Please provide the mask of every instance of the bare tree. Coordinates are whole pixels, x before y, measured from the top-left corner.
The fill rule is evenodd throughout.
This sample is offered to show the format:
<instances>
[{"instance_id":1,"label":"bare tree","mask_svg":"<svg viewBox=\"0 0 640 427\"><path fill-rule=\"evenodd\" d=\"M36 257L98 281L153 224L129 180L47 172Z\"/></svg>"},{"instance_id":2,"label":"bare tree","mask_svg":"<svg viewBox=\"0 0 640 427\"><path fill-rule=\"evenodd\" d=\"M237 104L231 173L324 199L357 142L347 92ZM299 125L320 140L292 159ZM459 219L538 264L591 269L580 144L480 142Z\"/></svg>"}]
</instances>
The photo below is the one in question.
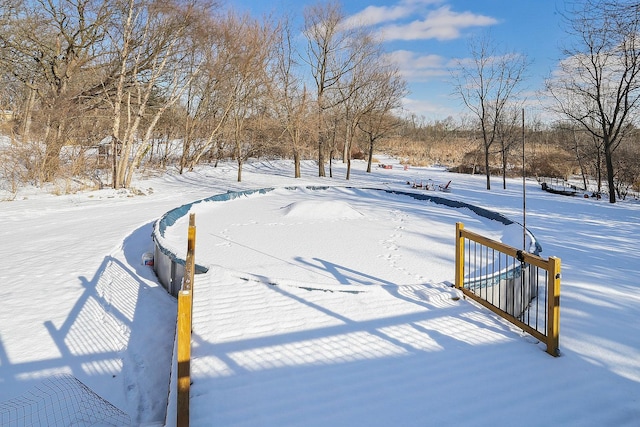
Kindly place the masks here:
<instances>
[{"instance_id":1,"label":"bare tree","mask_svg":"<svg viewBox=\"0 0 640 427\"><path fill-rule=\"evenodd\" d=\"M628 195L631 190L635 190L636 199L640 189L638 184L640 181L640 162L637 161L640 157L640 145L638 139L638 130L636 129L633 134L628 136L618 149L615 154L613 161L616 169L616 192L618 196L624 200Z\"/></svg>"},{"instance_id":2,"label":"bare tree","mask_svg":"<svg viewBox=\"0 0 640 427\"><path fill-rule=\"evenodd\" d=\"M369 80L370 84L361 89L366 92L362 117L358 122L358 128L366 135L368 144L368 155L367 172L371 173L374 145L377 141L386 136L401 124L399 119L393 116L393 111L400 107L402 98L407 94L406 82L400 77L398 69L392 65L388 64L384 69L381 65L376 72Z\"/></svg>"},{"instance_id":3,"label":"bare tree","mask_svg":"<svg viewBox=\"0 0 640 427\"><path fill-rule=\"evenodd\" d=\"M223 155L228 144L224 135L225 127L230 119L230 114L236 102L238 80L234 78L237 68L234 64L238 62L244 48L243 36L239 36L248 24L245 18L231 13L212 22L205 37L206 47L200 72L194 79L186 95L186 113L182 155L180 167L181 173L184 168L191 170L203 157L219 159Z\"/></svg>"},{"instance_id":4,"label":"bare tree","mask_svg":"<svg viewBox=\"0 0 640 427\"><path fill-rule=\"evenodd\" d=\"M295 59L296 53L293 43L293 35L289 19L284 19L280 24L276 43L277 55L274 68L274 80L271 93L272 107L282 129L282 134L287 141L292 151L294 163L294 178L301 178L301 152L303 145L303 137L309 135L311 126L310 96L302 80L296 73L296 69L299 65Z\"/></svg>"},{"instance_id":5,"label":"bare tree","mask_svg":"<svg viewBox=\"0 0 640 427\"><path fill-rule=\"evenodd\" d=\"M342 119L345 131L342 157L344 163L347 163L347 180L350 174L352 144L359 124L364 115L376 108L376 101L380 101L385 96L391 95L384 90L388 88L388 82L385 75L385 68L389 68L380 44L371 34L362 33L352 47L358 56L354 66L345 76L344 82L339 89L340 99L344 100L339 106L339 115ZM376 93L381 90L385 93Z\"/></svg>"},{"instance_id":6,"label":"bare tree","mask_svg":"<svg viewBox=\"0 0 640 427\"><path fill-rule=\"evenodd\" d=\"M125 0L120 10L123 23L121 32L114 34L113 43L118 48L117 65L117 82L113 96L105 91L112 107L113 121L112 131L113 157L113 188L129 187L135 169L149 148L154 129L161 115L170 107L180 100L194 76L199 70L199 65L186 70L181 65L182 60L192 54L193 42L198 39L197 34L204 24L203 17L208 17L209 4L196 1L189 3L180 2Z\"/></svg>"},{"instance_id":7,"label":"bare tree","mask_svg":"<svg viewBox=\"0 0 640 427\"><path fill-rule=\"evenodd\" d=\"M564 58L555 76L547 80L547 88L555 100L558 112L575 122L597 139L602 141L605 161L610 203L616 203L614 153L629 131L633 129L632 122L639 105L640 90L640 5L636 2L604 0L586 0L574 7L567 16L568 32L575 41L573 45L564 49Z\"/></svg>"},{"instance_id":8,"label":"bare tree","mask_svg":"<svg viewBox=\"0 0 640 427\"><path fill-rule=\"evenodd\" d=\"M466 106L478 120L482 138L487 191L491 189L490 176L490 161L491 147L495 141L498 133L498 126L501 121L510 100L516 97L527 67L527 61L525 56L515 53L498 53L496 47L488 37L472 40L470 44L470 60L458 60L458 66L454 76L456 89Z\"/></svg>"},{"instance_id":9,"label":"bare tree","mask_svg":"<svg viewBox=\"0 0 640 427\"><path fill-rule=\"evenodd\" d=\"M501 166L503 189L506 189L506 180L509 163L509 155L520 138L522 129L521 114L522 110L518 105L505 110L501 118L496 127L496 138L499 144L499 151L501 159Z\"/></svg>"},{"instance_id":10,"label":"bare tree","mask_svg":"<svg viewBox=\"0 0 640 427\"><path fill-rule=\"evenodd\" d=\"M25 141L30 139L30 124L34 114L38 114L41 131L40 136L45 148L39 167L41 181L49 181L56 177L59 167L60 153L63 146L72 136L70 124L79 119L91 108L96 106L86 102L95 81L97 58L102 54L100 41L104 38L111 13L105 0L72 0L61 2L50 0L37 0L33 2L18 2L12 3L8 14L3 14L3 26L0 35L0 44L2 51L0 58L0 67L11 75L28 89L27 102L22 113L22 137Z\"/></svg>"},{"instance_id":11,"label":"bare tree","mask_svg":"<svg viewBox=\"0 0 640 427\"><path fill-rule=\"evenodd\" d=\"M275 34L274 29L269 22L262 23L249 17L249 15L239 16L231 14L228 19L229 23L229 37L227 41L233 54L229 59L228 68L224 78L230 83L226 90L231 90L230 95L232 100L229 115L229 135L234 147L234 156L238 165L237 181L241 181L243 163L251 156L259 152L260 145L263 140L260 136L264 123L262 117L265 113L271 79L268 71L274 52L272 48L275 41Z\"/></svg>"},{"instance_id":12,"label":"bare tree","mask_svg":"<svg viewBox=\"0 0 640 427\"><path fill-rule=\"evenodd\" d=\"M558 124L553 130L554 136L561 144L561 146L571 151L574 155L581 175L584 189L588 189L593 180L596 184L596 188L595 192L599 194L601 192L603 168L602 161L603 147L602 140L587 132L574 121L567 122L565 121Z\"/></svg>"},{"instance_id":13,"label":"bare tree","mask_svg":"<svg viewBox=\"0 0 640 427\"><path fill-rule=\"evenodd\" d=\"M304 10L304 34L307 40L307 48L305 60L310 67L316 88L318 160L319 176L325 177L325 159L327 143L325 116L325 111L340 104L344 99L336 94L345 75L355 67L360 56L358 49L353 48L358 41L360 28L343 26L344 15L340 3L333 2L314 4Z\"/></svg>"}]
</instances>

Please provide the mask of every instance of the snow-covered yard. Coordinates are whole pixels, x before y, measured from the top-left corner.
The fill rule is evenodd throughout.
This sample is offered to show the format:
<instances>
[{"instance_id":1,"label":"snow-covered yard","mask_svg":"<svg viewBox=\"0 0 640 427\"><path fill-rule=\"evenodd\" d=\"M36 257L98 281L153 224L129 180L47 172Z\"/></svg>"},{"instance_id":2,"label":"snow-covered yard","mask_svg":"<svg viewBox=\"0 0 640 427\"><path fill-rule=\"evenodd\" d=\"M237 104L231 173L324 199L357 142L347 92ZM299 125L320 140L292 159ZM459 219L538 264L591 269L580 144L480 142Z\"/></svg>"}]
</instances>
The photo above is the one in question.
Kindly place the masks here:
<instances>
[{"instance_id":1,"label":"snow-covered yard","mask_svg":"<svg viewBox=\"0 0 640 427\"><path fill-rule=\"evenodd\" d=\"M496 180L491 192L484 191L485 177L452 174L437 168L401 168L389 158L383 161L394 169L378 168L366 175L363 163L355 162L351 181L345 181L343 166L334 164L334 178L314 178L318 166L305 162L302 179L293 180L290 162L255 162L244 166L244 182L237 184L234 164L202 168L182 176L169 174L135 183L142 195L107 190L54 197L36 192L18 194L16 201L0 203L0 301L0 402L16 397L55 373L70 373L129 415L134 425L164 423L175 323L176 302L158 285L150 268L141 264L141 255L151 249L151 224L170 208L229 190L310 185L340 185L332 190L283 190L231 201L196 205L197 262L211 267L207 274L196 276L191 401L192 425L541 425L636 425L640 419L640 300L639 266L640 203L626 202L611 205L602 200L563 197L543 192L535 181L527 184L527 225L543 246L543 255L562 258L561 358L550 357L534 339L466 300L452 298L454 223L462 220L467 228L500 239L504 225L478 217L466 209L449 209L398 195L381 195L364 187L411 190L407 182L432 180L445 184L452 179L452 192L439 195L494 210L520 222L522 215L522 181L512 180L504 191ZM178 222L166 233L181 246L186 240L186 224Z\"/></svg>"}]
</instances>

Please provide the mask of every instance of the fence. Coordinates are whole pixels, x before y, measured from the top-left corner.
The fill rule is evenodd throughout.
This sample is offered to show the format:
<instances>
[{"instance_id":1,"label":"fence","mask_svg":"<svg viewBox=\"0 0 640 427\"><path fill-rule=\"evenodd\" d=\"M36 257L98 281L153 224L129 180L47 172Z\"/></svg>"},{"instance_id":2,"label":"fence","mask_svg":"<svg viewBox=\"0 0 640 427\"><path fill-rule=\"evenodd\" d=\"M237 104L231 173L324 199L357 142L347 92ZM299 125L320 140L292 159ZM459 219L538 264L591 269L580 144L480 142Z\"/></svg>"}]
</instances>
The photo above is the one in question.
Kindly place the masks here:
<instances>
[{"instance_id":1,"label":"fence","mask_svg":"<svg viewBox=\"0 0 640 427\"><path fill-rule=\"evenodd\" d=\"M98 395L82 382L70 374L58 374L44 380L25 393L8 401L0 402L0 426L7 427L42 426L127 426L132 424L129 416Z\"/></svg>"},{"instance_id":2,"label":"fence","mask_svg":"<svg viewBox=\"0 0 640 427\"><path fill-rule=\"evenodd\" d=\"M546 352L553 356L559 356L559 309L560 287L560 259L550 256L546 261L538 256L487 238L475 233L465 230L462 223L456 223L455 287L462 291L464 295L484 306L522 329L546 344Z\"/></svg>"},{"instance_id":3,"label":"fence","mask_svg":"<svg viewBox=\"0 0 640 427\"><path fill-rule=\"evenodd\" d=\"M177 418L176 423L178 427L189 427L190 372L191 346L192 318L193 298L193 286L195 270L195 239L196 235L195 218L195 214L191 213L189 217L188 238L188 244L184 275L181 288L177 295L178 301L177 328L177 369L178 373L177 390Z\"/></svg>"}]
</instances>

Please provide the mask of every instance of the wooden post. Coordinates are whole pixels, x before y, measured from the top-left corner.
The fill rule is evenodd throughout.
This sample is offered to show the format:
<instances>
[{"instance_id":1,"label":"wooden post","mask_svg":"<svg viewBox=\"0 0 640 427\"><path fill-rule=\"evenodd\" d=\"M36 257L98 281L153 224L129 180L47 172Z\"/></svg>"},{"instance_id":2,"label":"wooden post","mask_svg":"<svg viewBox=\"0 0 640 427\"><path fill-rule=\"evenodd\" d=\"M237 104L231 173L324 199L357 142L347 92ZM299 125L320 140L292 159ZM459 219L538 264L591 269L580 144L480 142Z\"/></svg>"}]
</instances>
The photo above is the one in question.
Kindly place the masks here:
<instances>
[{"instance_id":1,"label":"wooden post","mask_svg":"<svg viewBox=\"0 0 640 427\"><path fill-rule=\"evenodd\" d=\"M560 314L560 290L561 268L561 262L559 258L553 257L549 257L548 261L549 263L548 291L547 302L548 306L547 333L547 353L553 356L559 356L559 336Z\"/></svg>"},{"instance_id":2,"label":"wooden post","mask_svg":"<svg viewBox=\"0 0 640 427\"><path fill-rule=\"evenodd\" d=\"M193 295L193 287L195 268L195 237L196 233L195 222L195 214L191 213L189 219L188 238L187 255L185 263L185 270L181 289L178 294L177 337L177 360L178 364L177 399L177 427L188 427L189 423L190 377L191 341L192 323Z\"/></svg>"},{"instance_id":3,"label":"wooden post","mask_svg":"<svg viewBox=\"0 0 640 427\"><path fill-rule=\"evenodd\" d=\"M177 427L189 427L189 422L190 375L190 358L191 350L190 346L191 332L191 311L192 303L191 292L181 290L178 294L178 314L177 337L178 386L177 397Z\"/></svg>"},{"instance_id":4,"label":"wooden post","mask_svg":"<svg viewBox=\"0 0 640 427\"><path fill-rule=\"evenodd\" d=\"M182 290L193 292L193 285L195 265L195 241L196 237L195 214L191 213L189 217L188 237L187 254L185 264L185 271L183 279Z\"/></svg>"},{"instance_id":5,"label":"wooden post","mask_svg":"<svg viewBox=\"0 0 640 427\"><path fill-rule=\"evenodd\" d=\"M462 289L464 285L463 281L464 275L464 239L462 236L462 231L464 227L463 223L458 222L456 225L455 257L455 288Z\"/></svg>"}]
</instances>

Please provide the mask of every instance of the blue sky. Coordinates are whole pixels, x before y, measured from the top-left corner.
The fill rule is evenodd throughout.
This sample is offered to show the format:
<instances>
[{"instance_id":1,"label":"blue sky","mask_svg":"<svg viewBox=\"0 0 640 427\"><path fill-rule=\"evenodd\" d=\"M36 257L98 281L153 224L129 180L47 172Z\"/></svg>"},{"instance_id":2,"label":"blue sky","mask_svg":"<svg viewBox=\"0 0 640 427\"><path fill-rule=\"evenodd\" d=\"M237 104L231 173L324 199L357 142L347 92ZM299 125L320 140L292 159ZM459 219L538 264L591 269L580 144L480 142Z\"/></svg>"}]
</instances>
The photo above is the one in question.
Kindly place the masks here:
<instances>
[{"instance_id":1,"label":"blue sky","mask_svg":"<svg viewBox=\"0 0 640 427\"><path fill-rule=\"evenodd\" d=\"M530 63L524 84L528 107L534 115L544 115L535 92L543 88L544 80L552 72L561 56L560 48L565 34L560 13L564 8L563 0L394 0L344 0L342 4L345 14L369 22L384 38L384 49L394 57L407 81L410 93L404 101L405 108L430 121L458 115L466 111L452 85L450 71L455 61L469 56L469 41L475 37L489 34L499 52L516 52L526 55ZM302 0L228 0L226 4L242 12L249 12L257 17L271 13L276 16L288 13L298 20L298 25L302 26L302 13L305 6L318 2Z\"/></svg>"}]
</instances>

